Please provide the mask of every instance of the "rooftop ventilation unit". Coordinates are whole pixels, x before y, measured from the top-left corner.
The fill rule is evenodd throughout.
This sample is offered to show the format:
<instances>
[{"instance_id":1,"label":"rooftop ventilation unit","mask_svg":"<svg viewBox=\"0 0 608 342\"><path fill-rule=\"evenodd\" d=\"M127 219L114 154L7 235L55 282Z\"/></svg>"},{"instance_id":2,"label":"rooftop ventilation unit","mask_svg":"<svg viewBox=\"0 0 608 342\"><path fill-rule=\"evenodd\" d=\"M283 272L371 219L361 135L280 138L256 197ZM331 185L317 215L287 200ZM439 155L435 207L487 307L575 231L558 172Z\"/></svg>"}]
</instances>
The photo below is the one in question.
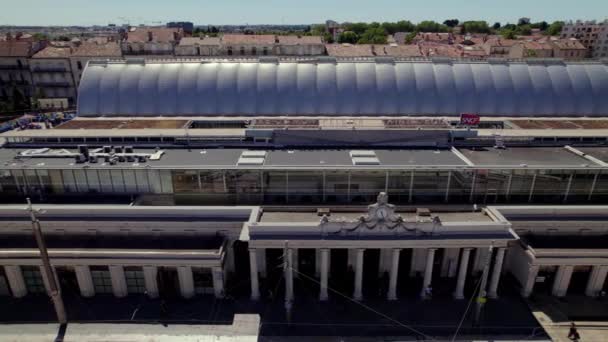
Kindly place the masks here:
<instances>
[{"instance_id":1,"label":"rooftop ventilation unit","mask_svg":"<svg viewBox=\"0 0 608 342\"><path fill-rule=\"evenodd\" d=\"M380 162L374 150L355 150L349 152L353 165L380 165Z\"/></svg>"},{"instance_id":2,"label":"rooftop ventilation unit","mask_svg":"<svg viewBox=\"0 0 608 342\"><path fill-rule=\"evenodd\" d=\"M237 163L237 165L258 165L260 166L264 164L267 153L266 151L243 151Z\"/></svg>"}]
</instances>

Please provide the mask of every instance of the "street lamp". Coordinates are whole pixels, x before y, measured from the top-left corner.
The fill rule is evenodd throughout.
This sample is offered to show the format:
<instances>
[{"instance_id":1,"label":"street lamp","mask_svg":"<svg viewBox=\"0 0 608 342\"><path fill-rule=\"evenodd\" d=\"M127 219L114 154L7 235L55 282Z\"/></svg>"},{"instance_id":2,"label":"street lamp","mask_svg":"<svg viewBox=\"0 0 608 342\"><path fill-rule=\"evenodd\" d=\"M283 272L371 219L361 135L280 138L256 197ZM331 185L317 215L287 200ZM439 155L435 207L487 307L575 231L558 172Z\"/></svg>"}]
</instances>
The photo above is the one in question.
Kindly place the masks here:
<instances>
[{"instance_id":1,"label":"street lamp","mask_svg":"<svg viewBox=\"0 0 608 342\"><path fill-rule=\"evenodd\" d=\"M67 323L67 319L64 305L58 285L57 285L55 276L50 263L48 253L42 234L39 221L36 216L37 210L33 209L30 198L27 198L28 205L27 209L30 214L34 236L35 237L42 261L43 266L43 270L48 281L51 296L59 323L63 324Z\"/></svg>"}]
</instances>

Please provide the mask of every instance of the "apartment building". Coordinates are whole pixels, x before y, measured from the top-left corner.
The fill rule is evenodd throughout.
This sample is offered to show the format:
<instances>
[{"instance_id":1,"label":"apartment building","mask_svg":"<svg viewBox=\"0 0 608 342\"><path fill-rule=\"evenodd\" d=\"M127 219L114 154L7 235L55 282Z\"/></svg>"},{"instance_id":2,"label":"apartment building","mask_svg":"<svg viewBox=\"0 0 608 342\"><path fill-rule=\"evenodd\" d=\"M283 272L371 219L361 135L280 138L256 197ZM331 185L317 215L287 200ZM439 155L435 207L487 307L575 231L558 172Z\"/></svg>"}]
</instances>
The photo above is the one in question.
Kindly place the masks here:
<instances>
[{"instance_id":1,"label":"apartment building","mask_svg":"<svg viewBox=\"0 0 608 342\"><path fill-rule=\"evenodd\" d=\"M174 52L174 48L183 36L183 30L179 28L151 27L134 27L125 33L124 37L121 43L121 48L124 55L172 55Z\"/></svg>"},{"instance_id":2,"label":"apartment building","mask_svg":"<svg viewBox=\"0 0 608 342\"><path fill-rule=\"evenodd\" d=\"M42 107L53 107L54 104L60 104L54 106L65 107L66 103L69 107L76 105L76 84L74 80L70 58L74 49L71 45L57 45L53 44L46 47L32 56L29 64L35 89L35 96L40 99L39 104Z\"/></svg>"},{"instance_id":3,"label":"apartment building","mask_svg":"<svg viewBox=\"0 0 608 342\"><path fill-rule=\"evenodd\" d=\"M19 100L23 105L26 100L29 104L30 99L33 95L33 89L32 74L29 67L29 61L30 57L43 48L46 42L35 42L9 37L11 38L0 42L0 101L11 103L15 100Z\"/></svg>"},{"instance_id":4,"label":"apartment building","mask_svg":"<svg viewBox=\"0 0 608 342\"><path fill-rule=\"evenodd\" d=\"M78 87L82 74L87 63L91 60L115 60L122 59L122 52L118 42L108 42L102 43L94 40L92 41L86 41L79 44L74 48L72 53L69 58L76 88Z\"/></svg>"},{"instance_id":5,"label":"apartment building","mask_svg":"<svg viewBox=\"0 0 608 342\"><path fill-rule=\"evenodd\" d=\"M561 36L562 39L569 38L577 38L587 49L588 56L595 58L600 58L608 56L608 19L602 22L590 21L581 21L579 20L575 22L570 21L565 24L562 29Z\"/></svg>"}]
</instances>

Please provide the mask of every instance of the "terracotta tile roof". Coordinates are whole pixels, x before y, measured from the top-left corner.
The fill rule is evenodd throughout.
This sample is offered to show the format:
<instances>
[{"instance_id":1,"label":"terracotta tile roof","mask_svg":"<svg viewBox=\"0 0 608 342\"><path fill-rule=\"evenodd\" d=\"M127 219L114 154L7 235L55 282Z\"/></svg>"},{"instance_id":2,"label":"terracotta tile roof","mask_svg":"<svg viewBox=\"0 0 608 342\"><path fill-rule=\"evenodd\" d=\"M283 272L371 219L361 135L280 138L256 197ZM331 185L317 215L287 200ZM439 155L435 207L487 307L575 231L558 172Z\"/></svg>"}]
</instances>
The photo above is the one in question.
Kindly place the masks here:
<instances>
[{"instance_id":1,"label":"terracotta tile roof","mask_svg":"<svg viewBox=\"0 0 608 342\"><path fill-rule=\"evenodd\" d=\"M510 47L520 43L520 41L511 39L495 38L489 38L485 43L486 45L493 46L501 46Z\"/></svg>"},{"instance_id":2,"label":"terracotta tile roof","mask_svg":"<svg viewBox=\"0 0 608 342\"><path fill-rule=\"evenodd\" d=\"M127 32L127 37L126 41L130 43L135 43L148 42L150 41L162 43L174 42L180 39L183 31L179 28L148 27L137 27L131 31Z\"/></svg>"},{"instance_id":3,"label":"terracotta tile roof","mask_svg":"<svg viewBox=\"0 0 608 342\"><path fill-rule=\"evenodd\" d=\"M384 46L376 46L375 50L377 51L381 48L384 52L384 55L388 56L397 57L421 57L422 53L418 45L399 45L395 46L391 45L386 45Z\"/></svg>"},{"instance_id":4,"label":"terracotta tile roof","mask_svg":"<svg viewBox=\"0 0 608 342\"><path fill-rule=\"evenodd\" d=\"M446 57L457 58L462 57L463 53L461 49L456 46L452 45L432 43L421 43L420 46L423 55L429 57Z\"/></svg>"},{"instance_id":5,"label":"terracotta tile roof","mask_svg":"<svg viewBox=\"0 0 608 342\"><path fill-rule=\"evenodd\" d=\"M488 56L486 51L481 46L475 45L473 46L458 46L458 48L463 52L461 52L463 57L476 58L484 58Z\"/></svg>"},{"instance_id":6,"label":"terracotta tile roof","mask_svg":"<svg viewBox=\"0 0 608 342\"><path fill-rule=\"evenodd\" d=\"M322 40L320 36L300 36L288 35L286 36L277 36L279 43L285 45L316 45L323 44Z\"/></svg>"},{"instance_id":7,"label":"terracotta tile roof","mask_svg":"<svg viewBox=\"0 0 608 342\"><path fill-rule=\"evenodd\" d=\"M33 52L32 47L32 43L28 42L12 41L0 41L0 56L5 57L27 57L31 56Z\"/></svg>"},{"instance_id":8,"label":"terracotta tile roof","mask_svg":"<svg viewBox=\"0 0 608 342\"><path fill-rule=\"evenodd\" d=\"M91 42L87 41L78 46L73 53L72 56L83 57L118 57L122 56L121 48L118 44L114 42L110 42L103 44L99 44L95 42Z\"/></svg>"},{"instance_id":9,"label":"terracotta tile roof","mask_svg":"<svg viewBox=\"0 0 608 342\"><path fill-rule=\"evenodd\" d=\"M576 39L559 39L557 40L552 40L551 43L554 46L559 49L566 49L570 50L574 49L579 50L586 50L585 46L579 41Z\"/></svg>"},{"instance_id":10,"label":"terracotta tile roof","mask_svg":"<svg viewBox=\"0 0 608 342\"><path fill-rule=\"evenodd\" d=\"M335 44L326 44L325 46L329 56L340 57L371 57L375 56L370 45Z\"/></svg>"},{"instance_id":11,"label":"terracotta tile roof","mask_svg":"<svg viewBox=\"0 0 608 342\"><path fill-rule=\"evenodd\" d=\"M43 49L32 56L32 58L66 58L70 57L73 51L73 48L68 46L61 46L49 45Z\"/></svg>"},{"instance_id":12,"label":"terracotta tile roof","mask_svg":"<svg viewBox=\"0 0 608 342\"><path fill-rule=\"evenodd\" d=\"M224 44L234 44L232 45L239 44L260 44L269 45L275 43L275 35L256 35L234 34L226 34L222 36L222 40Z\"/></svg>"},{"instance_id":13,"label":"terracotta tile roof","mask_svg":"<svg viewBox=\"0 0 608 342\"><path fill-rule=\"evenodd\" d=\"M363 44L359 45L343 44L325 44L328 55L336 57L372 57L379 56L402 57L418 57L422 56L422 53L417 45L375 45Z\"/></svg>"},{"instance_id":14,"label":"terracotta tile roof","mask_svg":"<svg viewBox=\"0 0 608 342\"><path fill-rule=\"evenodd\" d=\"M525 48L529 50L552 50L553 48L550 43L539 41L524 41L523 43Z\"/></svg>"},{"instance_id":15,"label":"terracotta tile roof","mask_svg":"<svg viewBox=\"0 0 608 342\"><path fill-rule=\"evenodd\" d=\"M216 37L185 37L180 40L179 46L184 46L201 45L208 46L219 46L220 44L220 38Z\"/></svg>"}]
</instances>

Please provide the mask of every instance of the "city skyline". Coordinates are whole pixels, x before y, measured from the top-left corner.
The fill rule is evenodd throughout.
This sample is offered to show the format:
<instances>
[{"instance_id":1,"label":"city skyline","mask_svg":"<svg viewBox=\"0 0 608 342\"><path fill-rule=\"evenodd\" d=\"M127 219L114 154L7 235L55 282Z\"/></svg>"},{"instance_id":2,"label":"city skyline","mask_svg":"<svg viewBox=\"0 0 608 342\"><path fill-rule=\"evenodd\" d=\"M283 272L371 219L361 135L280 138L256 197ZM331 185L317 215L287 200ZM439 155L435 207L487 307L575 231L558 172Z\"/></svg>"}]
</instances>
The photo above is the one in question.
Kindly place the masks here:
<instances>
[{"instance_id":1,"label":"city skyline","mask_svg":"<svg viewBox=\"0 0 608 342\"><path fill-rule=\"evenodd\" d=\"M146 2L134 1L127 3L115 0L89 3L84 6L79 2L72 0L59 0L52 2L33 0L27 0L16 3L0 0L1 7L13 9L0 14L0 25L51 26L125 24L140 25L138 24L159 25L171 21L191 21L198 25L218 25L301 24L322 23L327 19L355 22L389 21L408 20L415 22L426 20L442 21L446 19L456 18L462 20L484 20L488 22L515 23L519 17L529 17L534 21L575 20L605 20L599 13L608 13L608 3L597 0L570 2L563 0L529 2L520 0L489 5L483 0L472 0L460 5L446 0L437 1L432 4L406 1L378 0L372 3L361 0L324 2L320 0L312 0L305 2L268 0L264 4L239 0L224 1L220 3L201 3L191 0L181 1L179 6L155 0Z\"/></svg>"}]
</instances>

